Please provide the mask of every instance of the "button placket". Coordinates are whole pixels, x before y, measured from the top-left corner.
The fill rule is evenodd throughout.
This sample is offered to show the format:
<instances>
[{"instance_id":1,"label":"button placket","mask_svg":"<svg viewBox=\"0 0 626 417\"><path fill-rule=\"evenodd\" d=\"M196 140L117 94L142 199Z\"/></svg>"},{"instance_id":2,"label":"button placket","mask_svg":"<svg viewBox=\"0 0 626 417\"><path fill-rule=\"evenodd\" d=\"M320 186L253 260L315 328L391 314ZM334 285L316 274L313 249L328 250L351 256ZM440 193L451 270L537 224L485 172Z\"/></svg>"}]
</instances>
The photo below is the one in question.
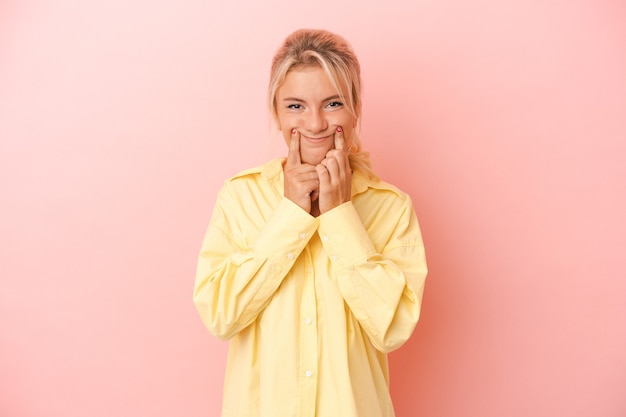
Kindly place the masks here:
<instances>
[{"instance_id":1,"label":"button placket","mask_svg":"<svg viewBox=\"0 0 626 417\"><path fill-rule=\"evenodd\" d=\"M305 247L303 256L304 266L303 287L300 309L301 324L299 329L300 339L299 343L301 347L300 352L300 368L301 376L300 397L303 403L311 404L315 404L317 392L316 376L318 367L317 358L318 356L316 316L317 307L315 285L315 276L313 268L311 248Z\"/></svg>"}]
</instances>

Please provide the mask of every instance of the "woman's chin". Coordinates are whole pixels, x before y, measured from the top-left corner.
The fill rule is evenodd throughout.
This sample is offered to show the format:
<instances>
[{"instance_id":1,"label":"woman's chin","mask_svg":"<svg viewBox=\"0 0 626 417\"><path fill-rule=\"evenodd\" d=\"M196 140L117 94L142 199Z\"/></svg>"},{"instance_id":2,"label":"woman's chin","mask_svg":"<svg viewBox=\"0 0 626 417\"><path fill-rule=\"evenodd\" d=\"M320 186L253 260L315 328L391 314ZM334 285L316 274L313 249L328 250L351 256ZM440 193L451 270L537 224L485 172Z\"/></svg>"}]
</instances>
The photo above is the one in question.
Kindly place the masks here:
<instances>
[{"instance_id":1,"label":"woman's chin","mask_svg":"<svg viewBox=\"0 0 626 417\"><path fill-rule=\"evenodd\" d=\"M321 161L325 159L327 154L330 149L324 149L319 149L307 151L301 150L301 162L313 165L317 165L321 163Z\"/></svg>"}]
</instances>

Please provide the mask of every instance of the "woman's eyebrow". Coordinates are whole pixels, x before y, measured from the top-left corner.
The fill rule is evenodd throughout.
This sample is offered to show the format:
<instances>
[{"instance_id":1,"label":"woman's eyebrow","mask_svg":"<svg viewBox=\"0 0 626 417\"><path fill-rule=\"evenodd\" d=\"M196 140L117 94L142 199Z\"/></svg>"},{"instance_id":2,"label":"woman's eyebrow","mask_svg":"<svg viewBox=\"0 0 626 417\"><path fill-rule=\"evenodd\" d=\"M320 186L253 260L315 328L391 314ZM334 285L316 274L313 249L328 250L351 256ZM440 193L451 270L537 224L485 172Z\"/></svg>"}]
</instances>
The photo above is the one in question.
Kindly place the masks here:
<instances>
[{"instance_id":1,"label":"woman's eyebrow","mask_svg":"<svg viewBox=\"0 0 626 417\"><path fill-rule=\"evenodd\" d=\"M304 103L305 101L305 100L293 97L287 97L282 100L284 101L294 101Z\"/></svg>"},{"instance_id":2,"label":"woman's eyebrow","mask_svg":"<svg viewBox=\"0 0 626 417\"><path fill-rule=\"evenodd\" d=\"M305 100L299 98L293 97L287 97L282 100L284 101L293 101L298 102L305 103ZM322 102L324 102L332 100L340 99L340 96L338 95L333 95L322 100Z\"/></svg>"}]
</instances>

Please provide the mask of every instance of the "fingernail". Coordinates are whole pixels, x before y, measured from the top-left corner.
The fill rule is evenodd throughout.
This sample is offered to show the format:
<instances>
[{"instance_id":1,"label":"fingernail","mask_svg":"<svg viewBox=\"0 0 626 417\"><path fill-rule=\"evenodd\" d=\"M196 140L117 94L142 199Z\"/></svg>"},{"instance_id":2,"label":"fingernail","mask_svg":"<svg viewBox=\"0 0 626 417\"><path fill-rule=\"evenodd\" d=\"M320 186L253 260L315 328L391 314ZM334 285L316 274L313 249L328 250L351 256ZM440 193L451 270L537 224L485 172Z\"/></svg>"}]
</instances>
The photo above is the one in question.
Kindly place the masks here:
<instances>
[{"instance_id":1,"label":"fingernail","mask_svg":"<svg viewBox=\"0 0 626 417\"><path fill-rule=\"evenodd\" d=\"M337 127L337 132L342 132L343 130L341 126Z\"/></svg>"},{"instance_id":2,"label":"fingernail","mask_svg":"<svg viewBox=\"0 0 626 417\"><path fill-rule=\"evenodd\" d=\"M296 134L296 129L294 128L291 130L291 134L294 135Z\"/></svg>"}]
</instances>

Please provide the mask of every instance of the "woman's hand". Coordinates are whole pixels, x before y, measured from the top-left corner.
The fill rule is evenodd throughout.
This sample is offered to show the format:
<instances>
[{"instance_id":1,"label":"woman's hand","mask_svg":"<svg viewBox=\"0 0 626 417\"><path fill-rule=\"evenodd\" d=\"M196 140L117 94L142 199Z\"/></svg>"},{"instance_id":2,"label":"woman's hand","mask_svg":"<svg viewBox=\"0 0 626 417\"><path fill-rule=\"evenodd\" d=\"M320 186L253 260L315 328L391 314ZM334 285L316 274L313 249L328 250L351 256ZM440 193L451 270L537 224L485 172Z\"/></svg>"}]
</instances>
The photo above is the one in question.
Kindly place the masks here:
<instances>
[{"instance_id":1,"label":"woman's hand","mask_svg":"<svg viewBox=\"0 0 626 417\"><path fill-rule=\"evenodd\" d=\"M316 169L313 165L301 162L300 149L300 133L294 128L292 132L288 155L284 168L284 195L307 212L311 214L312 202L318 199L320 183Z\"/></svg>"},{"instance_id":2,"label":"woman's hand","mask_svg":"<svg viewBox=\"0 0 626 417\"><path fill-rule=\"evenodd\" d=\"M352 173L348 158L349 150L345 148L345 143L343 129L339 126L335 133L335 149L330 150L326 155L326 158L318 165L315 168L319 177L319 211L322 214L346 202L351 200L351 179Z\"/></svg>"}]
</instances>

